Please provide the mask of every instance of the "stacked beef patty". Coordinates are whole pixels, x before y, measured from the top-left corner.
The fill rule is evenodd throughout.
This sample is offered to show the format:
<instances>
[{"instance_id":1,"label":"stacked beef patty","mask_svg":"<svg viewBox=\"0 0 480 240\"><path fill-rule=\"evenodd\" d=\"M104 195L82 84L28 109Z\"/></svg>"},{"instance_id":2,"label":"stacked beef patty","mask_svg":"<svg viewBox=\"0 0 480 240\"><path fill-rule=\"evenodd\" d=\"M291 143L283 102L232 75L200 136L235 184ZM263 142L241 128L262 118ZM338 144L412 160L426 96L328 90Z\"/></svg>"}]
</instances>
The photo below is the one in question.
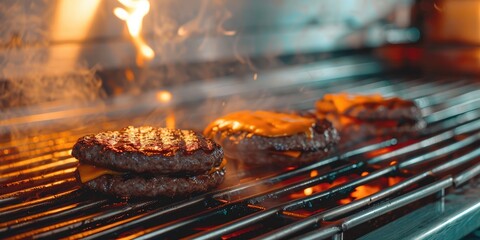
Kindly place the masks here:
<instances>
[{"instance_id":1,"label":"stacked beef patty","mask_svg":"<svg viewBox=\"0 0 480 240\"><path fill-rule=\"evenodd\" d=\"M185 196L196 193L208 191L223 182L225 173L225 162L222 148L213 141L199 134L189 130L182 130L148 127L130 127L117 131L109 131L85 136L79 139L73 148L72 155L80 161L78 169L80 179L88 188L100 192L125 197L155 197L159 196L172 197Z\"/></svg>"},{"instance_id":2,"label":"stacked beef patty","mask_svg":"<svg viewBox=\"0 0 480 240\"><path fill-rule=\"evenodd\" d=\"M327 94L321 99L316 102L316 117L329 120L339 131L343 142L355 142L363 139L369 136L399 136L403 134L411 135L424 128L426 124L422 117L420 110L413 101L405 100L397 97L387 98L377 94L369 95L365 95L342 93L336 94Z\"/></svg>"}]
</instances>

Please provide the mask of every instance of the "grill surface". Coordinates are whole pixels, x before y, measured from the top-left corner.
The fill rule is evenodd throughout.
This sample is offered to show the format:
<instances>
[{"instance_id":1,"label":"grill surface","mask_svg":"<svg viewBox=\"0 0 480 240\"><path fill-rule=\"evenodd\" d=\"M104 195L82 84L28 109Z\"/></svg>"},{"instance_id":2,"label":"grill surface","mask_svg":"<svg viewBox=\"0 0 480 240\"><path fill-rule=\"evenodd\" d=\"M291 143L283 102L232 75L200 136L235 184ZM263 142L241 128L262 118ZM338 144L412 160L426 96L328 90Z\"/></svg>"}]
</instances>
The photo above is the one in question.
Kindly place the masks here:
<instances>
[{"instance_id":1,"label":"grill surface","mask_svg":"<svg viewBox=\"0 0 480 240\"><path fill-rule=\"evenodd\" d=\"M86 191L81 188L75 177L77 162L70 154L70 150L77 138L88 132L84 130L59 132L0 144L0 237L5 238L60 238L77 239L136 238L140 239L161 238L252 238L271 239L292 237L305 238L343 237L348 238L385 236L400 238L413 234L427 238L433 236L447 236L453 232L443 232L441 225L454 220L455 237L461 237L479 226L480 201L475 186L478 182L475 177L480 173L480 84L473 81L457 79L429 81L411 78L394 78L390 79L365 77L361 79L338 81L334 84L310 83L307 97L292 101L298 93L278 88L278 93L296 109L309 109L323 93L344 91L363 93L381 93L387 96L397 95L417 102L429 126L414 138L376 138L352 145L340 147L337 153L314 164L296 169L254 169L229 163L226 183L218 190L188 199L131 200L113 199ZM123 127L125 123L105 122L110 126ZM470 218L467 224L462 224L466 218ZM89 132L98 130L92 127Z\"/></svg>"}]
</instances>

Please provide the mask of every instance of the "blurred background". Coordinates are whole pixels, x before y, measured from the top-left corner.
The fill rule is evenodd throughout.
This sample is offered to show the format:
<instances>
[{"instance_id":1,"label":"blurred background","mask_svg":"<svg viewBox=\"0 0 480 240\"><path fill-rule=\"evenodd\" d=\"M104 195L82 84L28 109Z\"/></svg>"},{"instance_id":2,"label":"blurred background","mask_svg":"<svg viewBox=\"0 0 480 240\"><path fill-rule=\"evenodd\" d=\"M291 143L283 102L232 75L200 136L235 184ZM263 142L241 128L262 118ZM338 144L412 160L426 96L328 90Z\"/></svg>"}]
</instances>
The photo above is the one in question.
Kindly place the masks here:
<instances>
[{"instance_id":1,"label":"blurred background","mask_svg":"<svg viewBox=\"0 0 480 240\"><path fill-rule=\"evenodd\" d=\"M480 222L479 178L480 170L480 67L480 0L137 0L1 0L0 5L0 204L0 238L143 239L185 238L264 239L290 238L375 239L457 239L467 235L478 237ZM120 129L130 125L191 129L201 132L207 124L220 116L234 111L262 109L276 111L301 112L313 110L315 102L325 94L341 92L395 96L414 101L427 125L424 129L407 134L392 127L392 135L383 134L361 137L356 134L328 156L306 166L281 169L252 166L229 160L225 183L216 190L184 201L170 200L130 202L123 199L112 199L84 190L78 180L78 161L71 156L72 145L82 136L103 131Z\"/></svg>"}]
</instances>

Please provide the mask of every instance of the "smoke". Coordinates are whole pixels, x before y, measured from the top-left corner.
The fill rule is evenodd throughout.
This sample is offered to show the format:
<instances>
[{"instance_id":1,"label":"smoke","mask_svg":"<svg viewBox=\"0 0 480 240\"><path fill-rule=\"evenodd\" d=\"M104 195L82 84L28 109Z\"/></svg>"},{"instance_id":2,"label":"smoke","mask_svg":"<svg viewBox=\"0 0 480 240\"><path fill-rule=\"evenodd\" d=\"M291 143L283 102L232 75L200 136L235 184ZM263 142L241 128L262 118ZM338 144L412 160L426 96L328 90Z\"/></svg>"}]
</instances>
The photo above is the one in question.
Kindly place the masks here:
<instances>
[{"instance_id":1,"label":"smoke","mask_svg":"<svg viewBox=\"0 0 480 240\"><path fill-rule=\"evenodd\" d=\"M0 3L0 18L2 22L0 26L0 110L1 117L0 121L16 116L20 111L22 115L28 115L28 109L38 106L34 111L41 112L42 105L54 103L65 107L87 103L104 98L105 94L101 87L101 81L96 75L96 69L83 66L77 63L71 64L66 64L63 59L65 53L54 52L50 49L55 47L50 40L52 16L56 6L50 1L39 1L35 0L23 1L7 0ZM25 126L19 127L12 126L7 131L14 135L20 135L25 136L26 132L31 131L36 135L36 131ZM75 119L71 124L81 123L83 119Z\"/></svg>"},{"instance_id":2,"label":"smoke","mask_svg":"<svg viewBox=\"0 0 480 240\"><path fill-rule=\"evenodd\" d=\"M107 66L119 67L126 77L120 80L115 76L101 80L97 76L97 70L91 67L97 59L88 59L88 64L82 64L80 57L73 64L64 64L63 59L69 57L71 53L55 47L59 45L72 43L80 46L102 44L107 48L123 45L121 29L123 23L113 15L114 4L119 2L113 0L108 4L100 4L101 14L90 13L101 20L84 43L73 39L52 39L51 34L59 2L67 3L69 1L33 0L20 1L6 0L0 6L0 91L0 111L4 119L12 109L56 103L68 106L87 104L92 101L101 102L105 96L103 88L114 97L122 94L139 95L158 90L175 90L199 81L206 82L226 78L235 80L234 88L248 81L264 81L266 70L294 64L301 64L319 60L318 54L312 58L298 51L293 45L305 45L301 33L297 42L292 38L281 39L269 34L286 32L318 25L327 13L334 21L333 0L330 5L310 2L284 1L270 5L274 2L207 0L194 1L180 0L151 1L151 11L144 19L144 36L156 54L154 60L142 66L129 66L134 58L127 50L117 54L117 49L105 50L116 60ZM266 91L254 96L237 95L211 100L207 94L196 111L205 116L218 116L235 110L269 108L275 104ZM159 106L147 119L153 122L174 108L177 120L186 119L199 125L190 110L184 110L176 106L171 107ZM174 94L173 98L186 98L191 98L187 93L180 96ZM108 61L109 56L101 56L98 61ZM96 56L90 52L83 57ZM317 10L312 7L321 7L325 10ZM104 34L105 26L110 32ZM113 72L119 69L104 69ZM80 125L83 119L77 119ZM84 16L79 16L80 23ZM353 14L342 14L349 17Z\"/></svg>"}]
</instances>

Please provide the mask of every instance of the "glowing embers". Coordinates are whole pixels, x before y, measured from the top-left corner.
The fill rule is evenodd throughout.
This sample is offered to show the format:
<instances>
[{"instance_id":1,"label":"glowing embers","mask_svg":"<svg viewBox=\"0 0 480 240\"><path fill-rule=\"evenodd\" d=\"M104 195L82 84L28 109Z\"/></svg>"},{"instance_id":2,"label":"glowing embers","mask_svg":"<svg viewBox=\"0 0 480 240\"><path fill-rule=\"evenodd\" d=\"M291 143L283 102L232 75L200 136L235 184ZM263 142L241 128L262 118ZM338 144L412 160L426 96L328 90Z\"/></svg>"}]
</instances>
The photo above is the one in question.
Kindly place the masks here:
<instances>
[{"instance_id":1,"label":"glowing embers","mask_svg":"<svg viewBox=\"0 0 480 240\"><path fill-rule=\"evenodd\" d=\"M143 58L149 59L153 59L155 55L154 51L148 46L143 38L140 34L142 29L142 22L144 17L150 10L150 2L147 0L119 0L120 3L124 5L125 8L115 8L114 13L118 18L126 22L128 30L132 38L135 45ZM138 60L137 58L137 63L141 63Z\"/></svg>"},{"instance_id":2,"label":"glowing embers","mask_svg":"<svg viewBox=\"0 0 480 240\"><path fill-rule=\"evenodd\" d=\"M370 196L386 188L396 184L404 180L404 177L398 176L385 176L371 180L364 184L360 185L351 185L352 182L358 180L368 177L371 172L365 171L363 172L339 177L331 182L324 182L295 192L289 195L289 200L294 199L296 200L303 199L307 200L305 206L292 210L293 213L309 216L341 205L345 205L350 203L353 201ZM316 169L310 172L310 177L314 178L319 175Z\"/></svg>"},{"instance_id":3,"label":"glowing embers","mask_svg":"<svg viewBox=\"0 0 480 240\"><path fill-rule=\"evenodd\" d=\"M320 192L325 191L331 188L346 182L349 180L348 177L339 177L332 182L330 183L321 183L317 185L307 188L306 188L301 192L294 193L290 194L290 198L295 199L307 196ZM311 177L315 177L317 175L313 176L312 175L313 172L313 175L318 171L314 170L310 173Z\"/></svg>"},{"instance_id":4,"label":"glowing embers","mask_svg":"<svg viewBox=\"0 0 480 240\"><path fill-rule=\"evenodd\" d=\"M173 97L172 93L168 91L164 90L160 90L155 94L155 98L159 103L164 104L168 104L172 101ZM165 124L166 128L174 129L176 125L176 117L173 109L167 109L166 111Z\"/></svg>"},{"instance_id":5,"label":"glowing embers","mask_svg":"<svg viewBox=\"0 0 480 240\"><path fill-rule=\"evenodd\" d=\"M172 98L172 94L168 91L167 91L161 90L163 91L158 91L156 94L156 98L158 101L162 103L166 103L170 102Z\"/></svg>"}]
</instances>

